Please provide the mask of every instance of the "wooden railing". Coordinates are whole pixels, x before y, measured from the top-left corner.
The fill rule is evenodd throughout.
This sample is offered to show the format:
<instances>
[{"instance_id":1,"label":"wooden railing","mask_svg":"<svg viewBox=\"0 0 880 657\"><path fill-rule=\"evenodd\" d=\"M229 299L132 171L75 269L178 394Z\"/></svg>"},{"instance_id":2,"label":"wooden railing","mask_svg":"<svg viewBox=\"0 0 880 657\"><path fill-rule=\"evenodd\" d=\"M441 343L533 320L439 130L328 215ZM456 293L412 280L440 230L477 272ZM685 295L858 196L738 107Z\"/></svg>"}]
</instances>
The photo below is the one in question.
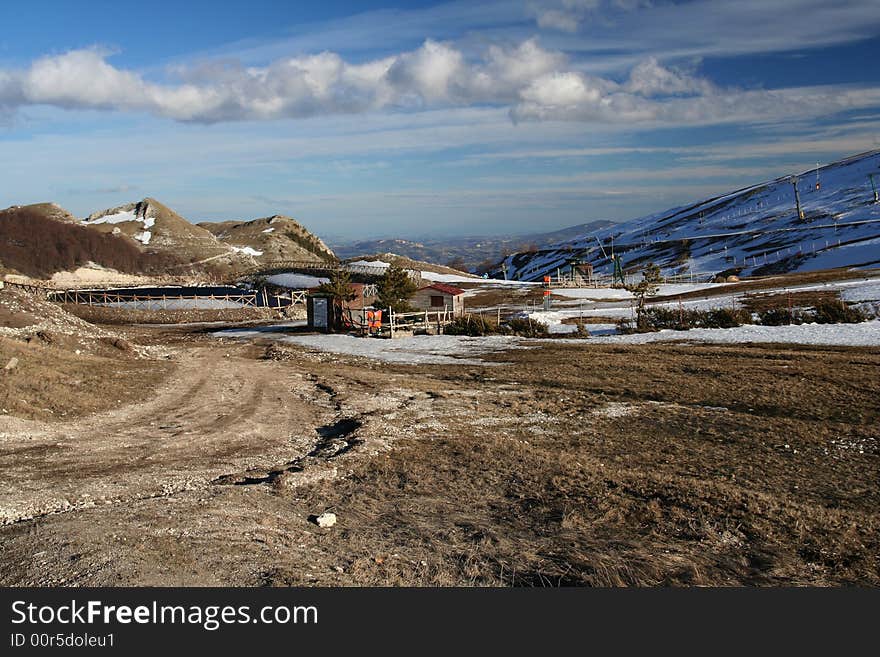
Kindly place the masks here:
<instances>
[{"instance_id":1,"label":"wooden railing","mask_svg":"<svg viewBox=\"0 0 880 657\"><path fill-rule=\"evenodd\" d=\"M133 310L172 310L199 309L198 302L211 301L221 302L227 306L236 307L269 307L276 308L299 304L305 304L306 292L294 290L287 294L279 295L268 294L265 290L238 294L182 295L167 295L122 293L111 291L73 290L48 290L47 297L51 302L95 306L123 306ZM180 302L193 302L190 304L184 303L182 308Z\"/></svg>"},{"instance_id":2,"label":"wooden railing","mask_svg":"<svg viewBox=\"0 0 880 657\"><path fill-rule=\"evenodd\" d=\"M413 331L419 329L429 330L436 329L438 333L442 332L443 327L451 323L455 318L453 311L445 306L443 310L431 311L427 310L423 311L406 313L397 313L391 312L388 319L388 328L391 338L394 338L396 331Z\"/></svg>"}]
</instances>

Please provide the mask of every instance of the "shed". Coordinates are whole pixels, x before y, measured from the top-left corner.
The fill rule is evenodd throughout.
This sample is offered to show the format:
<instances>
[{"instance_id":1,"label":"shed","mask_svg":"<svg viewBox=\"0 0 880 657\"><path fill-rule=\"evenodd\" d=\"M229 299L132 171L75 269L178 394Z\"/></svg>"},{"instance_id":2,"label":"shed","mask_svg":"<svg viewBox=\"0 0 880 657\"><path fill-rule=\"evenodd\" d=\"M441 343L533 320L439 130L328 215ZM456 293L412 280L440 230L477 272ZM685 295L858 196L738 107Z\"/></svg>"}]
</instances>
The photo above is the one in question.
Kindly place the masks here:
<instances>
[{"instance_id":1,"label":"shed","mask_svg":"<svg viewBox=\"0 0 880 657\"><path fill-rule=\"evenodd\" d=\"M410 304L418 310L441 311L445 309L450 311L455 315L460 315L464 313L464 290L454 286L442 283L435 283L421 288L410 298Z\"/></svg>"}]
</instances>

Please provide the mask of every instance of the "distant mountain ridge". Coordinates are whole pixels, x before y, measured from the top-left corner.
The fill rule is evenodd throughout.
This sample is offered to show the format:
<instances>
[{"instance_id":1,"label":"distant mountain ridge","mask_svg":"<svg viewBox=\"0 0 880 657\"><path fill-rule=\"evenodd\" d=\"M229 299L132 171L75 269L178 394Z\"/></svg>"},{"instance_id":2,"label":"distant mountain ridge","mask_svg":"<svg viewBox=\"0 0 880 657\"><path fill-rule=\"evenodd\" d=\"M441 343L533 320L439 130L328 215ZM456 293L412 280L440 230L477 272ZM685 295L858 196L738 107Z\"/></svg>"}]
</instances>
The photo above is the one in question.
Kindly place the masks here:
<instances>
[{"instance_id":1,"label":"distant mountain ridge","mask_svg":"<svg viewBox=\"0 0 880 657\"><path fill-rule=\"evenodd\" d=\"M492 266L509 253L525 248L539 248L556 242L585 234L612 225L609 220L598 220L553 231L513 236L473 236L425 239L419 241L393 238L355 241L348 243L334 243L334 249L341 259L350 259L380 253L391 253L418 261L449 265L456 269L473 271Z\"/></svg>"},{"instance_id":2,"label":"distant mountain ridge","mask_svg":"<svg viewBox=\"0 0 880 657\"><path fill-rule=\"evenodd\" d=\"M785 176L695 203L606 227L573 239L565 239L536 251L514 253L492 268L491 274L501 275L504 268L511 279L534 281L555 273L573 258L589 261L598 273L612 274L612 252L620 256L624 268L634 272L649 262L657 263L666 274L714 274L723 272L756 275L846 267L880 266L880 203L875 203L871 180L880 189L880 150L855 155L796 176ZM802 217L795 208L799 199Z\"/></svg>"}]
</instances>

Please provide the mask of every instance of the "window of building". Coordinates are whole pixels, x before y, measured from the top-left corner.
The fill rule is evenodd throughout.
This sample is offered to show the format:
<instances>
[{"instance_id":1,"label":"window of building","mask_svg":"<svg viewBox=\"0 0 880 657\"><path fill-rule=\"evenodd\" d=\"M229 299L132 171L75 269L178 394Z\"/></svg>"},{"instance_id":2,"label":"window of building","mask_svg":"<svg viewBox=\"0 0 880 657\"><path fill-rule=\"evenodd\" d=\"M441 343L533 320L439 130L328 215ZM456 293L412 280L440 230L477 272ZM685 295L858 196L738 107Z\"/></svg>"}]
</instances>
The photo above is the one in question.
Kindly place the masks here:
<instances>
[{"instance_id":1,"label":"window of building","mask_svg":"<svg viewBox=\"0 0 880 657\"><path fill-rule=\"evenodd\" d=\"M431 295L431 307L443 307L446 305L444 301L444 297L441 295Z\"/></svg>"}]
</instances>

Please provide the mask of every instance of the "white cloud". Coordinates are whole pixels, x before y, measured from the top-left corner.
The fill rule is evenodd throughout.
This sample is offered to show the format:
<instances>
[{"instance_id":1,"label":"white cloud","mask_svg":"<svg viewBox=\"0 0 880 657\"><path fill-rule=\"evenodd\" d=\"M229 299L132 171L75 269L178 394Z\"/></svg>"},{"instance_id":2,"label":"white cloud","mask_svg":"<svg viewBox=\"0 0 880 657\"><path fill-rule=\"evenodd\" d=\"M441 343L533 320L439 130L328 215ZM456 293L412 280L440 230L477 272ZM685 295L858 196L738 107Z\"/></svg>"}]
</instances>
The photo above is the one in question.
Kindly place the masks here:
<instances>
[{"instance_id":1,"label":"white cloud","mask_svg":"<svg viewBox=\"0 0 880 657\"><path fill-rule=\"evenodd\" d=\"M652 4L645 0L601 0L557 0L553 2L545 2L538 4L533 4L531 8L539 27L571 33L577 32L583 23L602 13L628 12Z\"/></svg>"},{"instance_id":2,"label":"white cloud","mask_svg":"<svg viewBox=\"0 0 880 657\"><path fill-rule=\"evenodd\" d=\"M573 33L577 31L580 22L578 18L570 13L555 9L549 9L539 13L537 17L537 23L539 27L547 29L556 29L561 31Z\"/></svg>"},{"instance_id":3,"label":"white cloud","mask_svg":"<svg viewBox=\"0 0 880 657\"><path fill-rule=\"evenodd\" d=\"M388 78L390 83L399 90L404 98L415 97L426 103L450 101L466 95L467 75L463 54L447 44L428 40L418 50L400 55L390 68Z\"/></svg>"},{"instance_id":4,"label":"white cloud","mask_svg":"<svg viewBox=\"0 0 880 657\"><path fill-rule=\"evenodd\" d=\"M659 64L656 58L650 57L634 67L624 88L629 92L645 96L687 95L712 93L714 89L713 85L707 80L695 77L681 71L664 67Z\"/></svg>"},{"instance_id":5,"label":"white cloud","mask_svg":"<svg viewBox=\"0 0 880 657\"><path fill-rule=\"evenodd\" d=\"M137 72L114 67L105 52L91 49L40 58L24 70L0 70L0 108L45 105L63 108L141 112L185 122L215 123L224 121L267 120L327 115L486 105L508 109L514 121L568 121L655 126L794 120L880 105L880 88L835 86L772 90L721 89L702 77L664 65L651 56L635 65L623 83L573 70L565 54L543 48L534 38L512 46L489 45L479 56L469 56L451 43L427 40L417 49L355 65L333 52L282 58L262 67L247 67L231 60L208 62L195 67L174 69L172 82L153 82Z\"/></svg>"}]
</instances>

